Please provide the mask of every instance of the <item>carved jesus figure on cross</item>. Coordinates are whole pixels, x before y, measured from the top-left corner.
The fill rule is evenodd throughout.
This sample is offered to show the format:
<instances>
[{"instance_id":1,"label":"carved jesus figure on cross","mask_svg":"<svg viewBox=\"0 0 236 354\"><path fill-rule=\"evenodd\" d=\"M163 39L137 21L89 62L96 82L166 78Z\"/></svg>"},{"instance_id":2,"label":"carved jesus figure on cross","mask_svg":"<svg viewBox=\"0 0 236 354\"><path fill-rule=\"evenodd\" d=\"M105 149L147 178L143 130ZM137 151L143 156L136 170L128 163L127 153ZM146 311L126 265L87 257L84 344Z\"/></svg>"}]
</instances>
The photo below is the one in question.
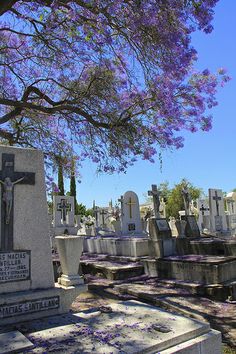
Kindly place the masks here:
<instances>
[{"instance_id":1,"label":"carved jesus figure on cross","mask_svg":"<svg viewBox=\"0 0 236 354\"><path fill-rule=\"evenodd\" d=\"M18 183L24 179L24 177L21 178L13 182L11 181L10 177L6 177L3 182L1 179L0 182L3 186L4 189L3 194L3 200L6 206L6 216L5 223L8 224L9 224L12 207L13 197L13 191L14 185Z\"/></svg>"}]
</instances>

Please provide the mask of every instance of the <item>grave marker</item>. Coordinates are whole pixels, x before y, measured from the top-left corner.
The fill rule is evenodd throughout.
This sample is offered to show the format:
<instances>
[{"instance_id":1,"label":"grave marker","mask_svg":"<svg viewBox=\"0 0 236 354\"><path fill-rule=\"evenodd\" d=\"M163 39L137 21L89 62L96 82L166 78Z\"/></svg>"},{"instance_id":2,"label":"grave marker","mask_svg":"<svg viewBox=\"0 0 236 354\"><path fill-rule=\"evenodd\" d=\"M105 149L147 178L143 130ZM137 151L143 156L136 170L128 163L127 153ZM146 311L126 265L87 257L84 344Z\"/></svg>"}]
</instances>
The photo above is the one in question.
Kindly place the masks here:
<instances>
[{"instance_id":1,"label":"grave marker","mask_svg":"<svg viewBox=\"0 0 236 354\"><path fill-rule=\"evenodd\" d=\"M18 172L14 171L14 162L15 158L14 154L10 154L2 153L2 169L0 172L0 184L2 185L1 208L1 250L4 251L9 250L13 250L13 222L14 200L14 186L17 184L24 184L35 185L35 173L27 172Z\"/></svg>"},{"instance_id":2,"label":"grave marker","mask_svg":"<svg viewBox=\"0 0 236 354\"><path fill-rule=\"evenodd\" d=\"M120 198L121 204L121 231L123 235L127 235L131 234L136 235L143 235L141 220L140 214L138 197L135 193L131 191L127 191L124 195L124 196Z\"/></svg>"},{"instance_id":3,"label":"grave marker","mask_svg":"<svg viewBox=\"0 0 236 354\"><path fill-rule=\"evenodd\" d=\"M210 222L211 232L223 232L227 231L227 227L226 216L224 208L223 194L221 189L209 189L209 197L210 217Z\"/></svg>"},{"instance_id":4,"label":"grave marker","mask_svg":"<svg viewBox=\"0 0 236 354\"><path fill-rule=\"evenodd\" d=\"M71 303L73 296L72 292L75 296L81 292L82 288L73 287L68 290L55 287L49 235L49 229L43 159L43 153L33 149L24 149L0 146L0 165L1 193L2 199L0 207L1 221L2 225L0 231L1 240L0 263L0 314L1 324L15 323L60 313L67 312Z\"/></svg>"}]
</instances>

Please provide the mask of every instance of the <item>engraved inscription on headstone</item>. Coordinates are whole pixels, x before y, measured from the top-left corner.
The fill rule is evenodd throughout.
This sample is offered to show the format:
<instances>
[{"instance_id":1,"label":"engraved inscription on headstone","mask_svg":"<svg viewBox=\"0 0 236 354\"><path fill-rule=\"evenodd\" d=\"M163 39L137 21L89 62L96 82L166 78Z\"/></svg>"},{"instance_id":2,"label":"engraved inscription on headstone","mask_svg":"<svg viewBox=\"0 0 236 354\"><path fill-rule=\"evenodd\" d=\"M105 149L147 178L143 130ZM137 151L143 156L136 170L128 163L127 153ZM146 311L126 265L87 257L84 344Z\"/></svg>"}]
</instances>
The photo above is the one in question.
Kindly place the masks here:
<instances>
[{"instance_id":1,"label":"engraved inscription on headstone","mask_svg":"<svg viewBox=\"0 0 236 354\"><path fill-rule=\"evenodd\" d=\"M30 251L13 251L9 252L0 252L0 283L13 282L18 281L29 280L30 278Z\"/></svg>"},{"instance_id":2,"label":"engraved inscription on headstone","mask_svg":"<svg viewBox=\"0 0 236 354\"><path fill-rule=\"evenodd\" d=\"M21 315L25 315L31 313L42 311L45 311L59 308L60 303L59 298L59 296L55 296L53 297L49 297L38 299L28 300L16 303L1 304L0 307L0 318L6 318Z\"/></svg>"},{"instance_id":3,"label":"engraved inscription on headstone","mask_svg":"<svg viewBox=\"0 0 236 354\"><path fill-rule=\"evenodd\" d=\"M14 171L14 154L10 154L2 153L2 171L0 171L0 184L2 185L1 208L1 250L6 251L13 250L13 221L14 199L14 185L19 184L26 184L35 185L35 173L27 172L18 172Z\"/></svg>"}]
</instances>

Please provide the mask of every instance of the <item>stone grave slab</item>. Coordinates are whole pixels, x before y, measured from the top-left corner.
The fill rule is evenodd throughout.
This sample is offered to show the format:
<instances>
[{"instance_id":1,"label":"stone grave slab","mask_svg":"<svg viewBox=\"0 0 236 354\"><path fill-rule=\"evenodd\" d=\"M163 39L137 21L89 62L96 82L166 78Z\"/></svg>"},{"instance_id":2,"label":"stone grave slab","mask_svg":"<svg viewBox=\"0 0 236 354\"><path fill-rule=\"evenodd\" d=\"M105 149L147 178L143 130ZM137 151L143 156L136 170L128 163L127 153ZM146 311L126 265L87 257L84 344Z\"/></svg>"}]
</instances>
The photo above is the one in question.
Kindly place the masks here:
<instances>
[{"instance_id":1,"label":"stone grave slab","mask_svg":"<svg viewBox=\"0 0 236 354\"><path fill-rule=\"evenodd\" d=\"M81 354L90 353L130 353L128 354L155 353L170 349L169 353L174 353L173 348L178 348L177 345L184 345L184 350L188 347L195 350L194 354L221 354L221 336L220 332L211 330L209 324L205 323L168 312L156 307L132 300L116 303L110 303L108 312L96 309L92 313L91 310L69 315L63 319L50 318L50 327L43 330L38 323L36 330L30 334L29 338L36 346L31 352L37 352L37 345L40 347L43 343L49 343L51 351L53 348L56 352L59 348L62 353L66 344L66 353L75 353L75 350ZM183 354L187 352L185 351L178 351ZM43 349L47 351L47 344Z\"/></svg>"},{"instance_id":2,"label":"stone grave slab","mask_svg":"<svg viewBox=\"0 0 236 354\"><path fill-rule=\"evenodd\" d=\"M191 281L200 283L205 284L220 284L226 282L232 281L236 279L236 258L232 257L200 255L192 254L193 255L177 256L171 256L160 259L157 260L156 265L158 273L161 278L182 280L187 281Z\"/></svg>"},{"instance_id":3,"label":"stone grave slab","mask_svg":"<svg viewBox=\"0 0 236 354\"><path fill-rule=\"evenodd\" d=\"M1 333L0 336L0 354L4 354L22 351L34 347L33 343L30 342L21 332L17 331L9 331L11 332Z\"/></svg>"},{"instance_id":4,"label":"stone grave slab","mask_svg":"<svg viewBox=\"0 0 236 354\"><path fill-rule=\"evenodd\" d=\"M84 274L95 274L93 275L101 274L106 278L112 280L121 280L138 276L142 275L144 272L143 266L141 264L132 262L130 263L118 262L114 262L94 260L89 259L91 260L82 260L81 263L81 267Z\"/></svg>"}]
</instances>

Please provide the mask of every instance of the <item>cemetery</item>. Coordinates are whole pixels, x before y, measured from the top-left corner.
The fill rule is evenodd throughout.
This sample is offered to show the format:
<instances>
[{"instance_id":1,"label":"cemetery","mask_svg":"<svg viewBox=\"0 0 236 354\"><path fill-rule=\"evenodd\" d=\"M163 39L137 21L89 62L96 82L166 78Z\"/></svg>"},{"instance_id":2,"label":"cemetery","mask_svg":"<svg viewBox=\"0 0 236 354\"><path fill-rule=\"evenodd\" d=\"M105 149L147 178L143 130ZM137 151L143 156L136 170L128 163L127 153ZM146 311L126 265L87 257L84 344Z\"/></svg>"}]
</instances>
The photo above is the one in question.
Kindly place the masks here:
<instances>
[{"instance_id":1,"label":"cemetery","mask_svg":"<svg viewBox=\"0 0 236 354\"><path fill-rule=\"evenodd\" d=\"M202 40L193 34L210 34L217 23L223 20L224 7L218 8L218 0L206 1L129 0L125 1L91 0L1 0L0 6L0 211L0 354L48 354L52 353L71 354L236 354L236 189L232 188L235 146L228 145L235 140L234 112L222 111L223 123L217 121L214 139L205 140L204 133L196 141L189 135L198 131L205 133L212 128L213 113L217 116L218 99L230 99L227 91L224 97L217 94L231 79L226 69L218 64L218 57L232 50L232 31L224 29L232 22L228 18L218 36L213 50L214 36L209 39L202 55L204 68L201 61ZM235 3L227 2L227 15L235 13ZM204 67L209 58L212 66L218 68L215 73ZM104 177L112 176L114 184L110 185ZM201 187L195 187L189 180L190 176ZM186 147L184 155L173 151ZM176 178L183 178L177 185Z\"/></svg>"},{"instance_id":2,"label":"cemetery","mask_svg":"<svg viewBox=\"0 0 236 354\"><path fill-rule=\"evenodd\" d=\"M1 331L0 335L1 353L20 352L37 352L37 345L54 342L50 338L57 337L61 327L63 328L63 337L73 334L72 347L81 353L94 350L107 352L111 350L128 352L173 353L221 353L222 332L216 329L212 329L208 323L184 310L170 302L167 307L165 296L163 302L156 299L156 293L161 294L165 288L169 295L174 292L175 299L181 299L183 294L234 307L236 302L236 237L235 229L227 224L221 191L209 189L209 208L205 207L208 215L202 215L203 201L199 202L199 216L198 220L191 212L187 188L183 188L182 194L185 210L180 212L180 219L176 221L177 236L172 235L173 218L167 219L160 211L160 192L154 184L148 192L150 200L150 211L146 220L141 219L139 199L135 192L127 191L119 199L120 206L94 207L94 215L84 219L75 213L74 198L67 196L53 196L53 216L48 215L47 207L42 154L36 150L1 146L0 180L2 188L1 217L1 249L0 256L1 272L0 281L1 292L0 299ZM84 296L89 291L104 294L108 305L98 307L94 304L84 311L80 310L80 294ZM110 337L106 342L97 337L94 343L93 333L100 333L106 327ZM86 232L87 220L94 227L89 236ZM81 340L81 333L92 333L88 338ZM140 333L145 328L144 340L139 341ZM110 295L118 299L109 302ZM231 336L230 343L234 343L235 336ZM130 328L136 329L131 335ZM52 324L48 330L48 323Z\"/></svg>"}]
</instances>

